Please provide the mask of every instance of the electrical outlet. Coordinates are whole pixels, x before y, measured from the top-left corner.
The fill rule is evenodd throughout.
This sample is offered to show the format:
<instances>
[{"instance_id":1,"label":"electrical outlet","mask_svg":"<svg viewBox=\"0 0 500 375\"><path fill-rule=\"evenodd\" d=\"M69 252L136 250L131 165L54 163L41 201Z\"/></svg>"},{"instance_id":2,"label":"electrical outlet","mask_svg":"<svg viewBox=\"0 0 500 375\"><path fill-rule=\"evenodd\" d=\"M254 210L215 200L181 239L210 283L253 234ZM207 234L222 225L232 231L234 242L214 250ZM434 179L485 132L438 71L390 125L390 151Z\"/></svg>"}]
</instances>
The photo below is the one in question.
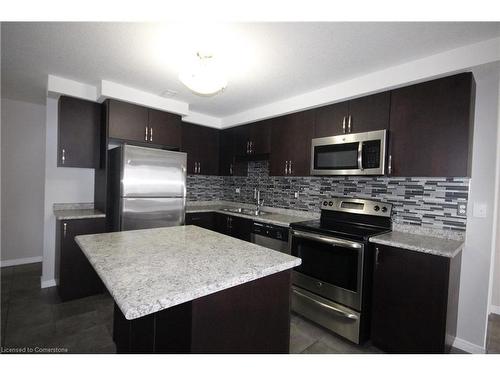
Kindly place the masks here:
<instances>
[{"instance_id":1,"label":"electrical outlet","mask_svg":"<svg viewBox=\"0 0 500 375\"><path fill-rule=\"evenodd\" d=\"M458 203L457 211L457 215L460 216L466 216L467 214L467 204L464 202L460 203Z\"/></svg>"},{"instance_id":2,"label":"electrical outlet","mask_svg":"<svg viewBox=\"0 0 500 375\"><path fill-rule=\"evenodd\" d=\"M298 198L299 196L299 192L295 192L294 194L294 198Z\"/></svg>"},{"instance_id":3,"label":"electrical outlet","mask_svg":"<svg viewBox=\"0 0 500 375\"><path fill-rule=\"evenodd\" d=\"M240 188L236 188L235 191L237 194L240 194Z\"/></svg>"}]
</instances>

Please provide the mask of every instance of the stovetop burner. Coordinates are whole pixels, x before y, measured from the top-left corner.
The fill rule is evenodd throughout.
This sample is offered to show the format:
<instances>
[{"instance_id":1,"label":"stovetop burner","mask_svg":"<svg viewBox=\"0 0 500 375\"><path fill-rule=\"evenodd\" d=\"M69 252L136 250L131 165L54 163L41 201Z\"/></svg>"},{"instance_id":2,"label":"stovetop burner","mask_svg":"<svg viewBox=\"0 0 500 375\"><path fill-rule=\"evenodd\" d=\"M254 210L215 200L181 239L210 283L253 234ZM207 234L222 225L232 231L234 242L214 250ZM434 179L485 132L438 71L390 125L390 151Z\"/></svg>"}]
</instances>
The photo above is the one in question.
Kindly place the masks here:
<instances>
[{"instance_id":1,"label":"stovetop burner","mask_svg":"<svg viewBox=\"0 0 500 375\"><path fill-rule=\"evenodd\" d=\"M292 229L313 232L320 234L365 242L372 236L388 232L391 230L391 218L392 204L383 203L369 200L348 198L333 198L322 202L321 219L294 223L290 225Z\"/></svg>"}]
</instances>

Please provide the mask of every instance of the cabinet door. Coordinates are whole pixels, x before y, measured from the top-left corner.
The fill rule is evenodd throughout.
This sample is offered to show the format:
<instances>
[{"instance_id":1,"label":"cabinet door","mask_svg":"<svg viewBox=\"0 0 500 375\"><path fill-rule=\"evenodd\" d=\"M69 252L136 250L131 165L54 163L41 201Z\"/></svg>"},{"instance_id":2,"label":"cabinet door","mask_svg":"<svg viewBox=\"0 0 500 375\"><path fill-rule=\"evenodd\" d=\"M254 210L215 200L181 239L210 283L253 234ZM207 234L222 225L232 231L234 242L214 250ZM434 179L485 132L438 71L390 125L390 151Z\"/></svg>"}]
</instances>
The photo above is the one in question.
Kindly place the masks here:
<instances>
[{"instance_id":1,"label":"cabinet door","mask_svg":"<svg viewBox=\"0 0 500 375\"><path fill-rule=\"evenodd\" d=\"M148 126L148 108L132 104L114 100L110 100L108 108L108 127L109 137L118 139L135 141L140 142L147 142L146 134Z\"/></svg>"},{"instance_id":2,"label":"cabinet door","mask_svg":"<svg viewBox=\"0 0 500 375\"><path fill-rule=\"evenodd\" d=\"M443 353L444 347L446 320L446 308L449 268L449 259L442 257L380 245L375 245L376 252L373 282L372 305L371 341L377 346L386 351L397 353Z\"/></svg>"},{"instance_id":3,"label":"cabinet door","mask_svg":"<svg viewBox=\"0 0 500 375\"><path fill-rule=\"evenodd\" d=\"M198 213L186 213L186 225L195 225L207 229L211 230L215 230L216 223L215 222L215 216L213 212L202 212Z\"/></svg>"},{"instance_id":4,"label":"cabinet door","mask_svg":"<svg viewBox=\"0 0 500 375\"><path fill-rule=\"evenodd\" d=\"M271 150L271 130L274 119L270 119L268 120L260 121L249 126L249 140L251 143L251 149L250 147L251 155L257 155L268 154Z\"/></svg>"},{"instance_id":5,"label":"cabinet door","mask_svg":"<svg viewBox=\"0 0 500 375\"><path fill-rule=\"evenodd\" d=\"M98 218L96 219L88 219L66 220L58 221L58 231L60 244L59 249L59 284L58 289L60 296L63 301L84 297L103 292L103 287L102 282L75 240L75 236L89 234L105 233L105 218Z\"/></svg>"},{"instance_id":6,"label":"cabinet door","mask_svg":"<svg viewBox=\"0 0 500 375\"><path fill-rule=\"evenodd\" d=\"M58 157L57 166L62 167L99 168L99 154L101 115L101 105L97 103L69 97L61 96L58 105Z\"/></svg>"},{"instance_id":7,"label":"cabinet door","mask_svg":"<svg viewBox=\"0 0 500 375\"><path fill-rule=\"evenodd\" d=\"M310 110L296 113L281 117L274 122L272 129L272 151L270 157L270 175L278 176L283 175L306 176L310 175L310 164L311 142L314 129L314 112ZM288 169L286 167L288 161Z\"/></svg>"},{"instance_id":8,"label":"cabinet door","mask_svg":"<svg viewBox=\"0 0 500 375\"><path fill-rule=\"evenodd\" d=\"M181 118L179 115L173 114L167 112L150 109L149 112L149 118L150 134L149 140L151 143L170 147L168 148L179 149L181 144Z\"/></svg>"},{"instance_id":9,"label":"cabinet door","mask_svg":"<svg viewBox=\"0 0 500 375\"><path fill-rule=\"evenodd\" d=\"M391 98L390 131L390 152L393 176L442 177L451 177L470 176L475 88L474 81L471 72L409 86L392 91Z\"/></svg>"},{"instance_id":10,"label":"cabinet door","mask_svg":"<svg viewBox=\"0 0 500 375\"><path fill-rule=\"evenodd\" d=\"M215 231L219 233L227 235L231 235L231 231L230 216L228 215L223 214L219 213L215 213Z\"/></svg>"},{"instance_id":11,"label":"cabinet door","mask_svg":"<svg viewBox=\"0 0 500 375\"><path fill-rule=\"evenodd\" d=\"M187 123L182 123L182 151L188 153L187 162L188 174L217 175L219 168L219 130ZM199 166L200 171L196 172L196 165Z\"/></svg>"},{"instance_id":12,"label":"cabinet door","mask_svg":"<svg viewBox=\"0 0 500 375\"><path fill-rule=\"evenodd\" d=\"M344 133L343 122L347 121L348 111L348 101L321 107L315 109L314 138L332 136L342 134ZM344 129L347 133L347 128ZM347 122L345 125L347 127Z\"/></svg>"},{"instance_id":13,"label":"cabinet door","mask_svg":"<svg viewBox=\"0 0 500 375\"><path fill-rule=\"evenodd\" d=\"M250 151L249 146L250 137L251 129L251 124L247 125L244 125L233 128L234 155L237 157L240 156L248 156Z\"/></svg>"},{"instance_id":14,"label":"cabinet door","mask_svg":"<svg viewBox=\"0 0 500 375\"><path fill-rule=\"evenodd\" d=\"M230 219L231 231L230 235L233 237L250 242L251 240L251 235L253 227L253 222L252 220L234 216L231 216Z\"/></svg>"},{"instance_id":15,"label":"cabinet door","mask_svg":"<svg viewBox=\"0 0 500 375\"><path fill-rule=\"evenodd\" d=\"M352 100L349 101L349 116L347 122L347 131L351 133L367 132L370 131L388 129L389 127L390 105L390 92L389 91L367 96Z\"/></svg>"}]
</instances>

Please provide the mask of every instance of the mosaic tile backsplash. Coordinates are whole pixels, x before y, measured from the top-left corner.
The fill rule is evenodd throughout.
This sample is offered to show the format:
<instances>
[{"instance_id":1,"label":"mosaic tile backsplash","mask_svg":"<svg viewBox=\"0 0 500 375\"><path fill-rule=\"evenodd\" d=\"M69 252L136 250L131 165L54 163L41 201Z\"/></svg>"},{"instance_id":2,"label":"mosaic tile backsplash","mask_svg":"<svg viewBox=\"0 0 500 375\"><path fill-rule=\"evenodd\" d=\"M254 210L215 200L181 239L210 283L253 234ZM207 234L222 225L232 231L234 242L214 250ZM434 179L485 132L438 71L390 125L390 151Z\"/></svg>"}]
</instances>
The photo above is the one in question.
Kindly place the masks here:
<instances>
[{"instance_id":1,"label":"mosaic tile backsplash","mask_svg":"<svg viewBox=\"0 0 500 375\"><path fill-rule=\"evenodd\" d=\"M466 226L466 217L457 215L458 203L467 203L469 186L469 178L414 178L358 177L269 177L268 161L248 162L248 177L188 176L187 186L188 200L223 200L247 203L254 203L253 192L255 188L259 189L265 206L317 212L320 210L320 202L326 198L342 196L375 199L393 204L393 221L402 224L420 225L426 227L464 231ZM294 197L298 192L298 198ZM236 193L238 187L240 192Z\"/></svg>"}]
</instances>

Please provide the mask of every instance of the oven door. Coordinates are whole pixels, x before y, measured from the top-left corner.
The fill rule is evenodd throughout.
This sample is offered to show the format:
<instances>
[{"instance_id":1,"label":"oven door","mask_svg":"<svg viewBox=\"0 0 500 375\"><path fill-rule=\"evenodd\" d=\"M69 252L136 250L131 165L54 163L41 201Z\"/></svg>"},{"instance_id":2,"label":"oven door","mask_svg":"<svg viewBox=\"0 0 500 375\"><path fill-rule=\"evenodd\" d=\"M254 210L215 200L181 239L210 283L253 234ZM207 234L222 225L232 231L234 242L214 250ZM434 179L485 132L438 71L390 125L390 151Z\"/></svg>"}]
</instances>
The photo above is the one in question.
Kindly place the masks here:
<instances>
[{"instance_id":1,"label":"oven door","mask_svg":"<svg viewBox=\"0 0 500 375\"><path fill-rule=\"evenodd\" d=\"M326 236L310 232L291 230L289 243L291 255L301 258L302 264L295 268L293 274L293 283L298 286L324 297L359 311L361 310L364 257L364 244L357 242Z\"/></svg>"}]
</instances>

